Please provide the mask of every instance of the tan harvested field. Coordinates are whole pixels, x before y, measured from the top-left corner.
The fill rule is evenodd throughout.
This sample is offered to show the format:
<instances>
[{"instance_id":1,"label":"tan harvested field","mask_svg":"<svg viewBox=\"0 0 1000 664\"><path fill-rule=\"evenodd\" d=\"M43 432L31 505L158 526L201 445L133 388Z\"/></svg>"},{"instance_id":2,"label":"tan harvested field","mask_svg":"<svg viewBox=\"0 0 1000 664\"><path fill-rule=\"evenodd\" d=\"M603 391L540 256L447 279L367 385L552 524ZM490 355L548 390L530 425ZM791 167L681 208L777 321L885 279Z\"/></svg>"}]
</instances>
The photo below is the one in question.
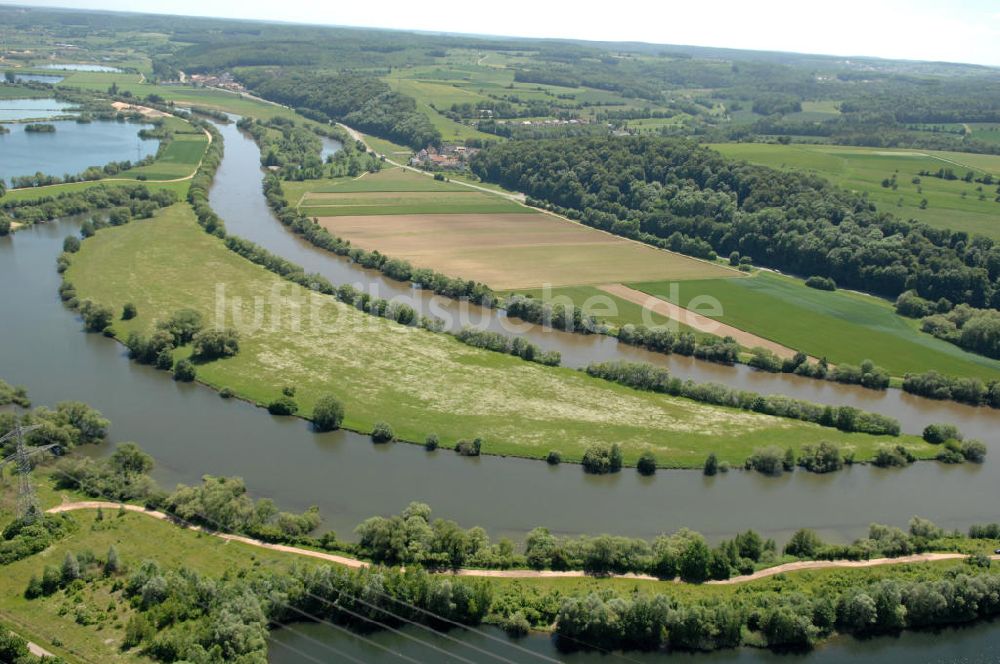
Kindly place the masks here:
<instances>
[{"instance_id":1,"label":"tan harvested field","mask_svg":"<svg viewBox=\"0 0 1000 664\"><path fill-rule=\"evenodd\" d=\"M368 250L377 250L391 257L406 259L415 266L430 268L445 274L483 282L498 290L539 287L543 285L562 286L657 279L677 280L733 277L739 273L728 268L657 249L550 215L538 213L502 214L480 214L350 215L320 218L320 223L332 233Z\"/></svg>"}]
</instances>

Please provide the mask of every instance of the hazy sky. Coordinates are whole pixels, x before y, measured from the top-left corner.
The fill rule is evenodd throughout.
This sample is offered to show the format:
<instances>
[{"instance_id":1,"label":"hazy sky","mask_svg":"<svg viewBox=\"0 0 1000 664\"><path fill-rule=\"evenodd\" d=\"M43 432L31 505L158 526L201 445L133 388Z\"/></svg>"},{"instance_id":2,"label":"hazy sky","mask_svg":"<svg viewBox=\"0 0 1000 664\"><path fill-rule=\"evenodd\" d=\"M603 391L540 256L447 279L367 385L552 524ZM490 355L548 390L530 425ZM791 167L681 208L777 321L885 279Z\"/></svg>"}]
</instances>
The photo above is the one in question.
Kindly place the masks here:
<instances>
[{"instance_id":1,"label":"hazy sky","mask_svg":"<svg viewBox=\"0 0 1000 664\"><path fill-rule=\"evenodd\" d=\"M571 38L612 41L635 41L848 55L977 63L1000 66L1000 0L695 0L617 0L602 3L559 0L504 0L487 4L460 0L335 0L322 2L303 0L28 0L12 3L0 0L0 4L23 4L272 20L325 24L536 37Z\"/></svg>"}]
</instances>

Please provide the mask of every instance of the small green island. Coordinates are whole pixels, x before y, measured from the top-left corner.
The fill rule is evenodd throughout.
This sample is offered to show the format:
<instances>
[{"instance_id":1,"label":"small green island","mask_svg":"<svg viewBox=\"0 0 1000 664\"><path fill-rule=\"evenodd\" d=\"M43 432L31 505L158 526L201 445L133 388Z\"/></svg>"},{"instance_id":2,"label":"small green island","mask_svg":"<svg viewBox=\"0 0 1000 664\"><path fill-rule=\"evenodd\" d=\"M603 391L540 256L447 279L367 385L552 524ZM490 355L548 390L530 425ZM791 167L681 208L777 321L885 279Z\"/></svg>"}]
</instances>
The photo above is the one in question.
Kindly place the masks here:
<instances>
[{"instance_id":1,"label":"small green island","mask_svg":"<svg viewBox=\"0 0 1000 664\"><path fill-rule=\"evenodd\" d=\"M25 125L24 131L28 133L53 133L57 130L53 124L45 123L30 123Z\"/></svg>"}]
</instances>

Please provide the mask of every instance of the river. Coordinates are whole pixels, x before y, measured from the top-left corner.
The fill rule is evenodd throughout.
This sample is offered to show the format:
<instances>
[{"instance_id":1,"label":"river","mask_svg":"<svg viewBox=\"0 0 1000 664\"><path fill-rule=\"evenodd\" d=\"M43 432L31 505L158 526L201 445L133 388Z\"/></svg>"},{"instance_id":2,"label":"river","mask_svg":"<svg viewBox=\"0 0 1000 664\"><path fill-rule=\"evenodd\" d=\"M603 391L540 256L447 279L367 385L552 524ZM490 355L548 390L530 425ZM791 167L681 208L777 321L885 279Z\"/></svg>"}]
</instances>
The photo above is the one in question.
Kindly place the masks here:
<instances>
[{"instance_id":1,"label":"river","mask_svg":"<svg viewBox=\"0 0 1000 664\"><path fill-rule=\"evenodd\" d=\"M431 635L422 629L404 628L403 635L387 632L353 636L323 624L296 624L271 633L269 664L299 664L305 662L359 661L375 664L395 664L401 662L514 662L526 664L559 661L569 664L613 664L628 662L643 664L664 661L664 653L560 652L549 635L534 634L516 641L510 640L498 629L485 627L474 630L452 630L447 637ZM670 653L669 662L679 664L839 664L849 662L853 664L996 664L1000 650L1000 625L995 621L960 627L864 639L838 637L808 653L779 653L747 648L707 653Z\"/></svg>"}]
</instances>

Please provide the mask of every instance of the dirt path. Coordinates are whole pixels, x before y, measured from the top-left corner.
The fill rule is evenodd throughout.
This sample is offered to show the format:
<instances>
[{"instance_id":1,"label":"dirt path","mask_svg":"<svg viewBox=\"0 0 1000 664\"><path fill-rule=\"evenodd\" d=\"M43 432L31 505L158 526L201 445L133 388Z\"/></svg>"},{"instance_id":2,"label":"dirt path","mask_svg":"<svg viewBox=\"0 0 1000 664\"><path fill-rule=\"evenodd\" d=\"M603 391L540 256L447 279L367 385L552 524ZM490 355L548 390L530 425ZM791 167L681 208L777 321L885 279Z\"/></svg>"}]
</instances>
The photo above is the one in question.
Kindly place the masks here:
<instances>
[{"instance_id":1,"label":"dirt path","mask_svg":"<svg viewBox=\"0 0 1000 664\"><path fill-rule=\"evenodd\" d=\"M837 560L829 561L800 561L776 566L750 574L719 581L708 581L707 583L724 585L743 583L783 573L803 570L837 568L862 568L893 564L908 564L961 559L967 556L957 553L929 553L896 558L882 558L860 561ZM205 533L226 541L238 542L250 546L299 555L335 563L351 568L362 568L372 566L368 562L349 557L290 546L269 543L243 536L215 532L196 526L184 526L191 530ZM564 571L540 570L485 570L464 568L452 572L457 576L488 578L579 578L588 576L585 572L578 570ZM177 520L162 512L146 509L140 506L100 501L67 502L49 509L47 513L61 513L86 509L125 510L176 524ZM631 574L610 575L614 578L655 581L660 580L652 575ZM1000 555L993 555L991 559L1000 561Z\"/></svg>"},{"instance_id":2,"label":"dirt path","mask_svg":"<svg viewBox=\"0 0 1000 664\"><path fill-rule=\"evenodd\" d=\"M758 346L766 348L782 358L792 358L797 351L780 344L729 325L621 284L609 284L597 287L602 291L636 304L661 315L684 324L696 330L720 336L730 336L743 346L749 348Z\"/></svg>"}]
</instances>

